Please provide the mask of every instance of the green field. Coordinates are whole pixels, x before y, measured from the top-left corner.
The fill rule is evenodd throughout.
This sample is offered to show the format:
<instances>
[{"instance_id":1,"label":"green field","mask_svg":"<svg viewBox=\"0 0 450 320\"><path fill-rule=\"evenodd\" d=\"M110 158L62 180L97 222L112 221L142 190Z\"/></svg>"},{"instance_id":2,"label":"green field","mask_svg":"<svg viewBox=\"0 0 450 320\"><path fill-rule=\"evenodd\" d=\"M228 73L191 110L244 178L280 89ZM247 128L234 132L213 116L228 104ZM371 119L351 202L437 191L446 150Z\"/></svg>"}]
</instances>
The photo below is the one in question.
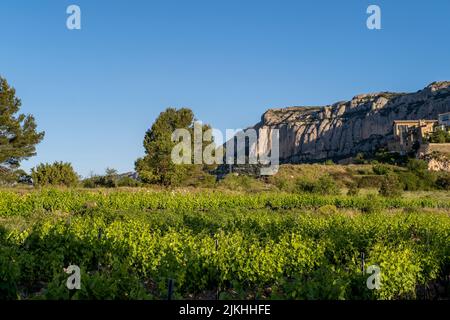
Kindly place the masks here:
<instances>
[{"instance_id":1,"label":"green field","mask_svg":"<svg viewBox=\"0 0 450 320\"><path fill-rule=\"evenodd\" d=\"M169 278L174 280L173 299L437 299L450 297L448 282L450 271L450 200L436 193L385 199L374 195L346 196L324 196L308 194L268 193L234 193L222 191L157 191L149 189L107 190L69 190L48 189L39 191L0 191L0 299L167 299L167 285ZM81 267L81 290L70 291L65 287L68 276L63 269L70 265ZM366 282L371 274L362 272L363 254L365 269L377 264L381 276L379 289L368 289Z\"/></svg>"}]
</instances>

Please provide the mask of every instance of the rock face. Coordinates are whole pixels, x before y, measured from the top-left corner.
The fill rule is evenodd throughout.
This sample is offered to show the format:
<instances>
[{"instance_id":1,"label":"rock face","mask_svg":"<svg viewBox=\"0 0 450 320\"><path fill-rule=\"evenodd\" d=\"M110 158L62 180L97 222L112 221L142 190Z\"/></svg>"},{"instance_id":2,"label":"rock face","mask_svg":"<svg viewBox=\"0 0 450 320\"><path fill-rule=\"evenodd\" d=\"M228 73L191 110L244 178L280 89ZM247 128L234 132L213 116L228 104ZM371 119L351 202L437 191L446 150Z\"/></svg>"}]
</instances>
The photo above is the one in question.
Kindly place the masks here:
<instances>
[{"instance_id":1,"label":"rock face","mask_svg":"<svg viewBox=\"0 0 450 320\"><path fill-rule=\"evenodd\" d=\"M386 146L393 138L393 120L438 119L438 114L450 111L450 81L444 82L435 82L415 93L396 93L386 92L358 95L351 100L320 107L293 107L278 109L271 109L264 113L260 122L253 127L258 133L259 144L268 145L272 129L279 129L279 147L280 163L316 162L331 159L338 161L355 155L360 152L364 153L373 151L379 147Z\"/></svg>"},{"instance_id":2,"label":"rock face","mask_svg":"<svg viewBox=\"0 0 450 320\"><path fill-rule=\"evenodd\" d=\"M431 171L445 171L450 172L450 143L445 143L441 144L428 144L423 148L425 152L420 158L428 162L428 169Z\"/></svg>"},{"instance_id":3,"label":"rock face","mask_svg":"<svg viewBox=\"0 0 450 320\"><path fill-rule=\"evenodd\" d=\"M439 159L433 158L428 161L428 170L433 171L443 171L450 172L450 160L446 158L441 158Z\"/></svg>"}]
</instances>

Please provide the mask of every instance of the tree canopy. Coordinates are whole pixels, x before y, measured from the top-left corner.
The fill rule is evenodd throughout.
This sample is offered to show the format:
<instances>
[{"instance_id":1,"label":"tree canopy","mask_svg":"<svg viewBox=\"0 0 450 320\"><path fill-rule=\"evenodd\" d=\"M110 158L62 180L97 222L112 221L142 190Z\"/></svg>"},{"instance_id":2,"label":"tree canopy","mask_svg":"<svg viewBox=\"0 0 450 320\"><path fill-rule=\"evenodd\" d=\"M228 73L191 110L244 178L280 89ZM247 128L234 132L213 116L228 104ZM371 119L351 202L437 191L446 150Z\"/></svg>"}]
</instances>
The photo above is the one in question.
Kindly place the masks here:
<instances>
[{"instance_id":1,"label":"tree canopy","mask_svg":"<svg viewBox=\"0 0 450 320\"><path fill-rule=\"evenodd\" d=\"M436 130L430 135L429 140L432 143L450 143L450 133L448 130L444 130L439 128Z\"/></svg>"},{"instance_id":2,"label":"tree canopy","mask_svg":"<svg viewBox=\"0 0 450 320\"><path fill-rule=\"evenodd\" d=\"M135 166L141 180L145 183L152 183L166 185L176 185L187 179L194 174L200 174L204 166L191 164L176 164L172 161L171 156L172 150L176 144L172 139L172 133L177 129L185 129L189 131L192 137L194 130L194 115L191 109L185 108L177 109L173 108L169 108L160 114L150 129L146 132L144 140L145 156L136 161ZM202 135L207 130L211 128L207 125L202 125Z\"/></svg>"},{"instance_id":3,"label":"tree canopy","mask_svg":"<svg viewBox=\"0 0 450 320\"><path fill-rule=\"evenodd\" d=\"M35 147L44 137L44 132L36 132L37 127L33 115L18 114L21 106L21 100L16 97L16 92L14 88L10 87L6 79L0 77L0 167L5 171L10 171L19 167L21 161L30 157L36 155Z\"/></svg>"}]
</instances>

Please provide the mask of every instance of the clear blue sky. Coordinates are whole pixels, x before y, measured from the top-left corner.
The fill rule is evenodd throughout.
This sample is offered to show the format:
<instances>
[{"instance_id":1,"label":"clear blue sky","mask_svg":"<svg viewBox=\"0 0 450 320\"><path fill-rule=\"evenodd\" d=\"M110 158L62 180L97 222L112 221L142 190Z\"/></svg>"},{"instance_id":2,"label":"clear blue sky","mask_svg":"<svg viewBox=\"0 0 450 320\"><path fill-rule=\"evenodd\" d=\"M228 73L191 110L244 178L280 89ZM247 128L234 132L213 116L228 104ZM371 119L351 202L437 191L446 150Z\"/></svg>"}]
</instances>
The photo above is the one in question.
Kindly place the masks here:
<instances>
[{"instance_id":1,"label":"clear blue sky","mask_svg":"<svg viewBox=\"0 0 450 320\"><path fill-rule=\"evenodd\" d=\"M259 121L261 115L267 108L297 105L319 105L347 99L359 93L379 91L416 91L436 80L450 80L450 0L418 1L384 1L378 0L314 1L210 0L204 1L70 0L1 0L0 5L1 44L0 49L0 72L16 89L23 103L23 112L35 114L39 129L46 131L46 138L37 148L38 155L22 165L26 170L40 162L69 161L80 174L101 173L109 166L122 172L132 170L135 159L143 154L142 140L145 133L159 113L168 107L191 107L199 119L219 129L247 127ZM80 5L82 12L82 31L71 31L66 28L66 7L71 4ZM367 30L366 25L368 4L378 4L382 11L382 30Z\"/></svg>"}]
</instances>

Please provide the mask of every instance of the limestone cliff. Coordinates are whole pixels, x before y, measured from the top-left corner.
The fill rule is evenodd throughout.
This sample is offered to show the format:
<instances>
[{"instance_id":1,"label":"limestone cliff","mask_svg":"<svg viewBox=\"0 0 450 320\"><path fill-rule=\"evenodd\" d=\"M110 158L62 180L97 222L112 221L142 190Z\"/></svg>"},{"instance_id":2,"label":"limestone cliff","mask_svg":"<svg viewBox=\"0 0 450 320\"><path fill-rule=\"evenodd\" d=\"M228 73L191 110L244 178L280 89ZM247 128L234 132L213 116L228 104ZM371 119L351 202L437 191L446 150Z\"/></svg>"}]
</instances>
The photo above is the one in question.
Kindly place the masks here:
<instances>
[{"instance_id":1,"label":"limestone cliff","mask_svg":"<svg viewBox=\"0 0 450 320\"><path fill-rule=\"evenodd\" d=\"M398 93L386 92L358 95L351 100L320 107L292 107L280 109L271 109L264 113L260 122L252 128L258 131L260 144L266 144L271 136L271 130L279 128L280 140L280 162L285 163L314 162L328 159L341 160L352 156L360 152L370 152L379 147L386 145L389 140L393 138L393 120L437 119L439 113L450 112L450 81L445 82L435 82L415 93Z\"/></svg>"}]
</instances>

